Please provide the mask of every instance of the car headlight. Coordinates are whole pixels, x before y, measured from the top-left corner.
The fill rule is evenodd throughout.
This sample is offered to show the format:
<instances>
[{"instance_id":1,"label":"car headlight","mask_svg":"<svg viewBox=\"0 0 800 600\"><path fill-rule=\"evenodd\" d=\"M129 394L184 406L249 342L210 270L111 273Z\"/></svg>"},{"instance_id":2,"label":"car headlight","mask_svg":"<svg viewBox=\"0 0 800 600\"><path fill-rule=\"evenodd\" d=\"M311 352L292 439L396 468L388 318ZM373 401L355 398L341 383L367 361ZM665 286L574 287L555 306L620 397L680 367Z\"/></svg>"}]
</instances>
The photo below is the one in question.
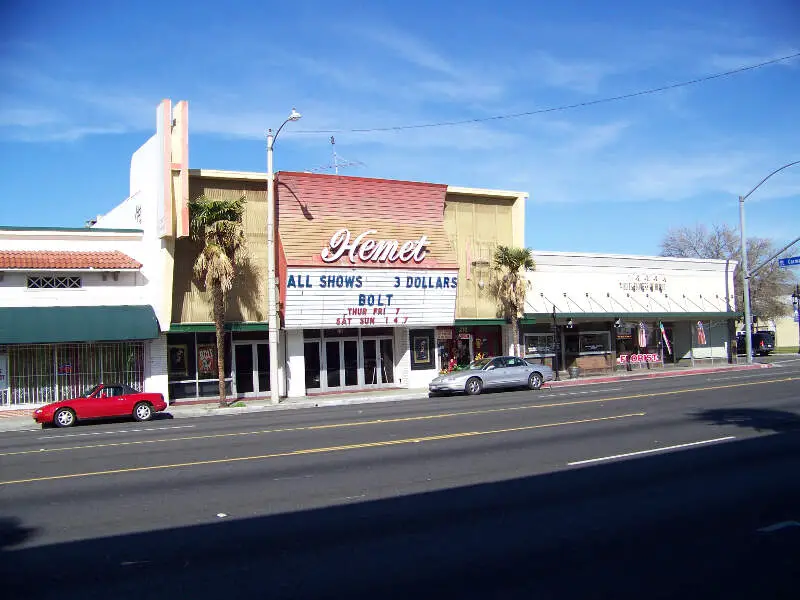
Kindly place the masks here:
<instances>
[{"instance_id":1,"label":"car headlight","mask_svg":"<svg viewBox=\"0 0 800 600\"><path fill-rule=\"evenodd\" d=\"M43 412L42 409L36 409L35 412L35 414L41 414Z\"/></svg>"}]
</instances>

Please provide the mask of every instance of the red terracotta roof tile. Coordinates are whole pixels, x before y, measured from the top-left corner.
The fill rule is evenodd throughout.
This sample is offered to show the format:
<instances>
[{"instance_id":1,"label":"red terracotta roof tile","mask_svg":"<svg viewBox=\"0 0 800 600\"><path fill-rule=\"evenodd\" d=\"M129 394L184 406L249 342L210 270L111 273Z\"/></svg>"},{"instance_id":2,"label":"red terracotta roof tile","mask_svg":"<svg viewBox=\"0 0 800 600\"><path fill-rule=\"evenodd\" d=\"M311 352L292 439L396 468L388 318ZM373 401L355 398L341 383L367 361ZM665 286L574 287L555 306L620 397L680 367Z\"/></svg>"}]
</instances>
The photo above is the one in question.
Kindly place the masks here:
<instances>
[{"instance_id":1,"label":"red terracotta roof tile","mask_svg":"<svg viewBox=\"0 0 800 600\"><path fill-rule=\"evenodd\" d=\"M135 270L142 268L142 264L120 251L83 252L79 251L35 251L13 250L0 250L0 269L50 269L57 270L64 269Z\"/></svg>"}]
</instances>

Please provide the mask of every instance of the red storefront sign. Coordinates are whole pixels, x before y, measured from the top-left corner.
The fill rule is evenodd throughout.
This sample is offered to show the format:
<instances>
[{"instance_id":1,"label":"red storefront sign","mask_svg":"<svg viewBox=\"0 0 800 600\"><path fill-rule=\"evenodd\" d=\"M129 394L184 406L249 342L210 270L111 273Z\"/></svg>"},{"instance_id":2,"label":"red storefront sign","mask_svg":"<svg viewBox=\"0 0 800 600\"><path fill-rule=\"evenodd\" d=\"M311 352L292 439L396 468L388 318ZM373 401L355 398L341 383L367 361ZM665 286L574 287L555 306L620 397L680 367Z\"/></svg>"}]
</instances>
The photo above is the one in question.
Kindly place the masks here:
<instances>
[{"instance_id":1,"label":"red storefront sign","mask_svg":"<svg viewBox=\"0 0 800 600\"><path fill-rule=\"evenodd\" d=\"M659 354L651 353L646 354L639 354L621 355L617 358L617 362L621 364L630 363L640 363L661 362L661 358Z\"/></svg>"}]
</instances>

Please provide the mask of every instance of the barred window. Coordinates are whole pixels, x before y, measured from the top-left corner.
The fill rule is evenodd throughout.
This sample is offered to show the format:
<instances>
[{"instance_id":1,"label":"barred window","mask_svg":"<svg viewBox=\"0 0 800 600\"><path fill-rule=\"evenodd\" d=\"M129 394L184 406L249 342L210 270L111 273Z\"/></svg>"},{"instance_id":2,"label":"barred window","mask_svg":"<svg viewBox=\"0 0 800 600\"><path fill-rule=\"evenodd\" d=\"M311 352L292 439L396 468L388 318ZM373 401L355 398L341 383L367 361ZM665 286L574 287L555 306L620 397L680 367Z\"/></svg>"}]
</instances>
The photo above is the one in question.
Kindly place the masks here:
<instances>
[{"instance_id":1,"label":"barred window","mask_svg":"<svg viewBox=\"0 0 800 600\"><path fill-rule=\"evenodd\" d=\"M27 289L78 289L82 287L82 281L80 276L29 276L27 279Z\"/></svg>"}]
</instances>

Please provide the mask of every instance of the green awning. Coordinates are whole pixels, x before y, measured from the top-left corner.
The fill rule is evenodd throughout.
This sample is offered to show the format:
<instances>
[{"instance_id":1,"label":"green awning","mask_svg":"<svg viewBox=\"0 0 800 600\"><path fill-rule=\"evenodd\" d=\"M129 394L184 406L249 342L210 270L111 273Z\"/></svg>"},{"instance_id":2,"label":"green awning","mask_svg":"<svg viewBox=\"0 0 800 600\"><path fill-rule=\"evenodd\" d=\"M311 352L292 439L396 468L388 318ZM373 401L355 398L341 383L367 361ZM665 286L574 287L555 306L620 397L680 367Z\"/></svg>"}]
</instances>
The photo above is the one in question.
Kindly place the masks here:
<instances>
[{"instance_id":1,"label":"green awning","mask_svg":"<svg viewBox=\"0 0 800 600\"><path fill-rule=\"evenodd\" d=\"M619 311L619 312L598 313L578 312L557 312L555 316L559 319L573 318L578 319L587 319L612 320L616 318L627 319L657 319L669 321L675 321L695 319L734 319L742 317L742 313L733 311L722 312L630 312ZM552 319L552 313L525 313L525 318L538 318L543 320Z\"/></svg>"},{"instance_id":2,"label":"green awning","mask_svg":"<svg viewBox=\"0 0 800 600\"><path fill-rule=\"evenodd\" d=\"M153 309L150 305L122 305L124 306L38 307L0 307L0 344L19 344L139 340L157 338L160 332L159 325Z\"/></svg>"},{"instance_id":3,"label":"green awning","mask_svg":"<svg viewBox=\"0 0 800 600\"><path fill-rule=\"evenodd\" d=\"M171 323L169 333L215 332L215 325L212 323ZM242 332L249 332L268 331L268 324L263 322L229 322L225 324L225 331Z\"/></svg>"},{"instance_id":4,"label":"green awning","mask_svg":"<svg viewBox=\"0 0 800 600\"><path fill-rule=\"evenodd\" d=\"M506 320L501 318L489 318L487 319L455 319L454 325L455 327L464 326L476 326L497 325L501 325L506 324Z\"/></svg>"}]
</instances>

